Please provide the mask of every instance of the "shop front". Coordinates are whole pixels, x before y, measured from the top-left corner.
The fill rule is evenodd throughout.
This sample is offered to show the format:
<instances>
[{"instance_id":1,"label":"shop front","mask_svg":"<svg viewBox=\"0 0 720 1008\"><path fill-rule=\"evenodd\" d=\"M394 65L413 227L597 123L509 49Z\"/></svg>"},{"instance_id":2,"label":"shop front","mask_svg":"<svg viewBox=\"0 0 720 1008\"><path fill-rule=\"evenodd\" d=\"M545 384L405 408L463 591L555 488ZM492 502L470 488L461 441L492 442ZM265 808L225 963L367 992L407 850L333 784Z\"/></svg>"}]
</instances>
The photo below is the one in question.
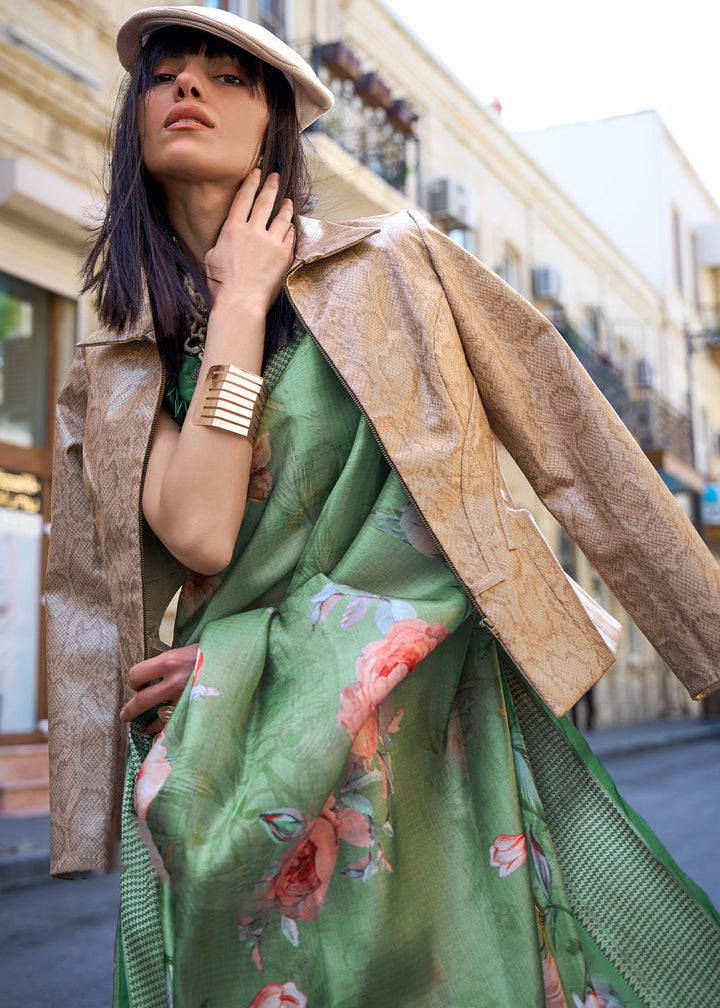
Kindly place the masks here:
<instances>
[{"instance_id":1,"label":"shop front","mask_svg":"<svg viewBox=\"0 0 720 1008\"><path fill-rule=\"evenodd\" d=\"M0 210L0 748L0 813L40 811L47 806L47 698L44 663L43 581L50 520L50 487L54 404L73 355L79 326L75 289L82 230L76 215L66 218L66 233L38 228L38 219L6 212L9 200Z\"/></svg>"}]
</instances>

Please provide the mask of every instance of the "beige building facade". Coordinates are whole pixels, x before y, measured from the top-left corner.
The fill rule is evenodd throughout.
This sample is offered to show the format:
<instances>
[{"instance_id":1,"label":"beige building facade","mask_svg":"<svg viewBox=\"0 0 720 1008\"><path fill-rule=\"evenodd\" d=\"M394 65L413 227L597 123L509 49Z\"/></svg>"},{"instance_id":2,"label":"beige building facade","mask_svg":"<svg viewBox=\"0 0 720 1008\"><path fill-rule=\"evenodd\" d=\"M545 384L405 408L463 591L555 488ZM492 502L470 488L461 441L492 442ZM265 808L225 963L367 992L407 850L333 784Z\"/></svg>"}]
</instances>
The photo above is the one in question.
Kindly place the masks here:
<instances>
[{"instance_id":1,"label":"beige building facade","mask_svg":"<svg viewBox=\"0 0 720 1008\"><path fill-rule=\"evenodd\" d=\"M483 107L380 0L229 0L225 5L276 30L313 62L336 96L336 106L307 137L319 215L340 221L415 206L504 277L555 322L611 400L633 421L659 409L635 362L684 357L682 348L667 349L666 303L659 287L502 127L497 111ZM77 293L87 224L100 198L109 114L121 76L114 50L114 33L121 20L143 4L124 0L77 3L72 0L0 0L0 89L4 112L0 136L0 634L8 659L0 673L0 809L31 807L43 800L44 702L41 579L48 527L52 405L78 340L94 327L91 309ZM507 473L519 505L528 506L567 569L627 625L619 660L597 689L599 719L605 722L698 713L553 519L539 505L523 478L506 457ZM701 376L696 367L695 409L698 417L718 391L716 376ZM670 402L682 438L684 401L680 392ZM699 493L703 477L691 463L683 473Z\"/></svg>"}]
</instances>

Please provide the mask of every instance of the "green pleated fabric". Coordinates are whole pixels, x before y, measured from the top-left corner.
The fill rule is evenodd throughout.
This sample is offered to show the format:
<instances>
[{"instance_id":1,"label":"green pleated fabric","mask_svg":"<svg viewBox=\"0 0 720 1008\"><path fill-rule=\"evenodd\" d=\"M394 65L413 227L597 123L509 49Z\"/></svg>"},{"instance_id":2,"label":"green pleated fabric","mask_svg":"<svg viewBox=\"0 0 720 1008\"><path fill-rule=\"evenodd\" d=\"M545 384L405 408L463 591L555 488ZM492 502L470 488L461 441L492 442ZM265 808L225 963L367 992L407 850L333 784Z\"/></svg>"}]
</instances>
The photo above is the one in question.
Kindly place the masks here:
<instances>
[{"instance_id":1,"label":"green pleated fabric","mask_svg":"<svg viewBox=\"0 0 720 1008\"><path fill-rule=\"evenodd\" d=\"M168 725L146 755L147 739L133 731L124 816L122 909L117 942L115 1008L671 1008L714 1005L720 950L720 920L705 897L680 872L639 817L625 806L576 733L546 710L485 631L386 460L372 432L310 338L305 338L277 367L255 447L247 508L231 564L221 577L190 576L181 592L175 643L201 646L195 673Z\"/></svg>"}]
</instances>

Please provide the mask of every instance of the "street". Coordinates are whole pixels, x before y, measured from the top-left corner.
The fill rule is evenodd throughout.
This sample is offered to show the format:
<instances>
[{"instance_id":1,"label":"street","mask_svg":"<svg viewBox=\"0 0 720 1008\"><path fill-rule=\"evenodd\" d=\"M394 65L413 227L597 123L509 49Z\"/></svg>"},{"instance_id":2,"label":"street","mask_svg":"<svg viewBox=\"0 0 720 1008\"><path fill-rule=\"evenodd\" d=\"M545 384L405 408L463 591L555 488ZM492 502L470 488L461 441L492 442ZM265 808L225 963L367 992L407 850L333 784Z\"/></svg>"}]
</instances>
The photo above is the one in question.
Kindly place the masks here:
<instances>
[{"instance_id":1,"label":"street","mask_svg":"<svg viewBox=\"0 0 720 1008\"><path fill-rule=\"evenodd\" d=\"M9 1008L56 1008L70 1004L75 1008L110 1008L111 997L113 946L119 883L119 875L74 882L52 880L0 893L0 1001ZM608 757L604 760L622 795L645 817L682 868L707 892L715 905L720 907L720 862L717 857L720 783L720 737L641 753Z\"/></svg>"}]
</instances>

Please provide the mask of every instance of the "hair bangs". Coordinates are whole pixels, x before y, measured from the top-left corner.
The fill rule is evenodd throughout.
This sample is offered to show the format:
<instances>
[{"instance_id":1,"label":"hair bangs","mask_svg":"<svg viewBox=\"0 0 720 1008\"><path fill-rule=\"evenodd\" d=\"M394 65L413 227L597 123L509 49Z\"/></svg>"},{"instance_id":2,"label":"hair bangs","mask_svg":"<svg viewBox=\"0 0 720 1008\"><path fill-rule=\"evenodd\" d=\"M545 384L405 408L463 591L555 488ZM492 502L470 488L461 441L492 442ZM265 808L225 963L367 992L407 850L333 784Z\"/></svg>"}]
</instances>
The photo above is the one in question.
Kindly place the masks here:
<instances>
[{"instance_id":1,"label":"hair bangs","mask_svg":"<svg viewBox=\"0 0 720 1008\"><path fill-rule=\"evenodd\" d=\"M141 93L145 93L152 84L154 69L158 62L163 59L200 54L209 59L229 57L238 61L247 77L247 81L254 92L263 85L264 77L262 60L214 34L191 28L176 26L168 26L154 30L148 37L141 54L141 74L138 82Z\"/></svg>"}]
</instances>

